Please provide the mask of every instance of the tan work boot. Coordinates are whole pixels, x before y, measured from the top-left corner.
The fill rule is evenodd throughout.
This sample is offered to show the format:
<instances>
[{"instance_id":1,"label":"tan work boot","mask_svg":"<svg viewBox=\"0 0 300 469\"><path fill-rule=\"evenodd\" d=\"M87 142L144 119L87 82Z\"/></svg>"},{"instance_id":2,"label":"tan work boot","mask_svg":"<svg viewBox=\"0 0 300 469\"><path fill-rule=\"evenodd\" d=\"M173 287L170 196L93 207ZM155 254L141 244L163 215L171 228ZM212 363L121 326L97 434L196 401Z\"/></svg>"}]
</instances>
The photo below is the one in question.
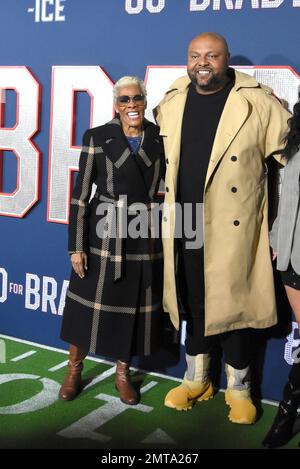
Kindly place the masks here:
<instances>
[{"instance_id":1,"label":"tan work boot","mask_svg":"<svg viewBox=\"0 0 300 469\"><path fill-rule=\"evenodd\" d=\"M186 359L187 367L182 384L169 391L165 398L165 406L179 410L187 410L191 409L195 402L198 401L207 400L213 397L213 388L209 376L210 358L210 354L204 354L190 355L186 353Z\"/></svg>"},{"instance_id":2,"label":"tan work boot","mask_svg":"<svg viewBox=\"0 0 300 469\"><path fill-rule=\"evenodd\" d=\"M76 346L71 345L69 351L69 360L67 373L64 380L59 392L59 399L69 401L74 399L80 392L82 388L81 372L83 368L83 364L82 362L87 355L86 351Z\"/></svg>"},{"instance_id":3,"label":"tan work boot","mask_svg":"<svg viewBox=\"0 0 300 469\"><path fill-rule=\"evenodd\" d=\"M116 364L115 385L116 389L119 391L120 399L124 404L130 405L137 405L139 401L139 396L137 392L132 385L130 381L129 372L129 364L125 362L118 360Z\"/></svg>"},{"instance_id":4,"label":"tan work boot","mask_svg":"<svg viewBox=\"0 0 300 469\"><path fill-rule=\"evenodd\" d=\"M240 391L232 389L227 389L225 393L225 398L226 404L230 406L231 409L228 416L229 420L234 423L243 424L253 424L255 421L257 412L255 407L251 399L249 390L242 390Z\"/></svg>"},{"instance_id":5,"label":"tan work boot","mask_svg":"<svg viewBox=\"0 0 300 469\"><path fill-rule=\"evenodd\" d=\"M252 424L255 422L257 413L256 409L251 399L250 390L250 371L249 366L243 369L236 369L226 363L225 369L226 371L228 387L225 393L225 403L230 406L230 411L228 417L231 422L241 424Z\"/></svg>"},{"instance_id":6,"label":"tan work boot","mask_svg":"<svg viewBox=\"0 0 300 469\"><path fill-rule=\"evenodd\" d=\"M165 406L181 411L182 410L190 410L196 401L208 400L213 397L213 387L211 382L201 383L196 382L192 381L184 380L182 384L176 387L169 391L165 398Z\"/></svg>"}]
</instances>

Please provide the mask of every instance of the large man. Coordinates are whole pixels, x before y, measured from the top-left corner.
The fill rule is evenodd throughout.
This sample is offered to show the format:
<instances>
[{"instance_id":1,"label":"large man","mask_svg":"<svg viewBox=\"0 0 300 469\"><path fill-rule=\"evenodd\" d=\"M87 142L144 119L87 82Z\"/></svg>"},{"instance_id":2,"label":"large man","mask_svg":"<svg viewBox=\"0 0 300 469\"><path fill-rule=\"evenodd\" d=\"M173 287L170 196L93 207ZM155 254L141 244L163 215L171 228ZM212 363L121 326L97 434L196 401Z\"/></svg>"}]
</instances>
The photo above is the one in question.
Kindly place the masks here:
<instances>
[{"instance_id":1,"label":"large man","mask_svg":"<svg viewBox=\"0 0 300 469\"><path fill-rule=\"evenodd\" d=\"M276 311L268 235L268 209L265 160L269 155L282 149L289 115L267 87L260 85L254 78L228 67L229 57L228 47L224 38L215 33L203 33L192 40L188 49L187 76L177 79L155 111L164 141L167 167L166 180L165 214L163 218L165 271L164 280L164 307L169 313L175 328L179 327L178 303L182 305L187 315L186 357L187 367L183 383L169 392L164 405L179 410L189 410L194 403L212 397L213 391L209 373L210 356L217 339L220 343L225 356L227 380L225 399L230 408L229 419L234 423L251 424L256 420L256 410L251 400L249 370L252 330L270 327L276 323ZM199 207L203 207L204 248L188 244L188 235L184 232L182 237L174 242L175 232L180 224L177 219L175 231L175 201L180 203L184 213L184 227L191 222L193 229L199 230ZM192 207L191 220L186 218L190 213L185 207Z\"/></svg>"}]
</instances>

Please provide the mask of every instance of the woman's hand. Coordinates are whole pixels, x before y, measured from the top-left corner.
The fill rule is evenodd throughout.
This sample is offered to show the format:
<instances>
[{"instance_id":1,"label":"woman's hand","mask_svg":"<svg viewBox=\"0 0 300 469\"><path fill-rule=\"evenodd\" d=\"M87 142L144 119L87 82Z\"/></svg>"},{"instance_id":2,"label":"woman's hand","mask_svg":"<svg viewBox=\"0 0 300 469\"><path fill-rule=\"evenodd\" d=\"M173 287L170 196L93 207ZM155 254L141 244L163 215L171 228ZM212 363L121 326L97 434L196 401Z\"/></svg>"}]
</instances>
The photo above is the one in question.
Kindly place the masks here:
<instances>
[{"instance_id":1,"label":"woman's hand","mask_svg":"<svg viewBox=\"0 0 300 469\"><path fill-rule=\"evenodd\" d=\"M88 263L87 254L83 252L79 252L77 253L73 253L71 256L71 260L72 266L77 275L81 278L85 277L85 272L88 268Z\"/></svg>"}]
</instances>

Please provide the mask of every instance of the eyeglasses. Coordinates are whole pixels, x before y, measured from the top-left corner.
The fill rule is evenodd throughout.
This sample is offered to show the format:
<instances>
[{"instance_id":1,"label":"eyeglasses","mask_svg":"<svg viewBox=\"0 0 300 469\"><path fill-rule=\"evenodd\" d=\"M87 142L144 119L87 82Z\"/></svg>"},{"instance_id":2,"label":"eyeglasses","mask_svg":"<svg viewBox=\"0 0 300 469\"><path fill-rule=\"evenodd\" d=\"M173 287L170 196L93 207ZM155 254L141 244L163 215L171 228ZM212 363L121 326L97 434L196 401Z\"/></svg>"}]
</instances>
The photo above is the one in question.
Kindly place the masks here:
<instances>
[{"instance_id":1,"label":"eyeglasses","mask_svg":"<svg viewBox=\"0 0 300 469\"><path fill-rule=\"evenodd\" d=\"M145 101L145 96L142 94L132 96L124 95L117 96L116 100L117 102L118 103L123 105L128 104L131 102L135 103L137 105L142 105Z\"/></svg>"}]
</instances>

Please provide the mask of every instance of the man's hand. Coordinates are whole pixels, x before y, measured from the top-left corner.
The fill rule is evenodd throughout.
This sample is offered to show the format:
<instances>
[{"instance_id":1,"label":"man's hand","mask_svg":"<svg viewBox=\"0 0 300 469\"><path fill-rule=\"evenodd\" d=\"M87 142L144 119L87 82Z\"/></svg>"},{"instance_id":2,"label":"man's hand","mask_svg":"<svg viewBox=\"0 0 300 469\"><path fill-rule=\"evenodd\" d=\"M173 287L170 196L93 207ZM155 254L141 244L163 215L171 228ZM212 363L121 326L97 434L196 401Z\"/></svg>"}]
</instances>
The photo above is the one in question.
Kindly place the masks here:
<instances>
[{"instance_id":1,"label":"man's hand","mask_svg":"<svg viewBox=\"0 0 300 469\"><path fill-rule=\"evenodd\" d=\"M88 261L87 254L83 252L78 252L80 253L73 253L71 256L71 260L72 266L77 275L81 278L85 277L85 272L88 268Z\"/></svg>"},{"instance_id":2,"label":"man's hand","mask_svg":"<svg viewBox=\"0 0 300 469\"><path fill-rule=\"evenodd\" d=\"M273 250L272 251L272 260L274 261L275 260L277 256L277 252Z\"/></svg>"}]
</instances>

